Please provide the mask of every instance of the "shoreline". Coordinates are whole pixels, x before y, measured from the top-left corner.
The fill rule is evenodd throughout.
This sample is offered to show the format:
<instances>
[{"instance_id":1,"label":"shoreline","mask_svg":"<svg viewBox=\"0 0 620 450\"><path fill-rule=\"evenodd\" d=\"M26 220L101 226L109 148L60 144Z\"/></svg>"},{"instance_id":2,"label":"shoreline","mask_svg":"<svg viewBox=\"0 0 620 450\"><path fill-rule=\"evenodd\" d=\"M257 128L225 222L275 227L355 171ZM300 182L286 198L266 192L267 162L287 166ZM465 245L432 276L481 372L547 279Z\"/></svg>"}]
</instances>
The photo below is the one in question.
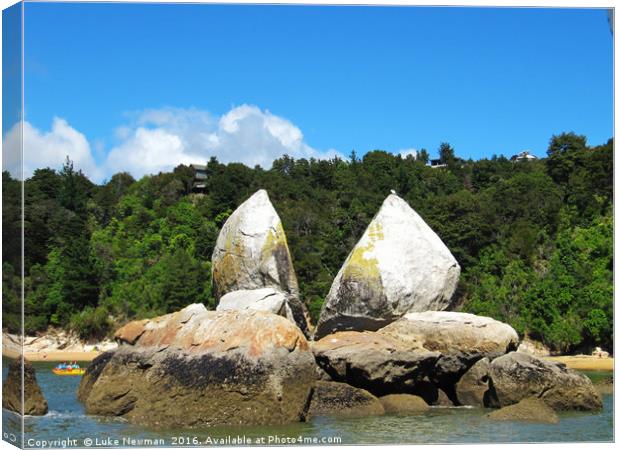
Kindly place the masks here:
<instances>
[{"instance_id":1,"label":"shoreline","mask_svg":"<svg viewBox=\"0 0 620 450\"><path fill-rule=\"evenodd\" d=\"M565 355L563 356L545 356L541 358L550 361L564 363L569 369L589 371L607 371L614 372L614 358L612 357L601 358L589 355Z\"/></svg>"},{"instance_id":2,"label":"shoreline","mask_svg":"<svg viewBox=\"0 0 620 450\"><path fill-rule=\"evenodd\" d=\"M603 358L587 355L565 355L563 356L544 356L542 359L566 364L568 368L576 370L595 371L614 371L614 357ZM101 351L75 351L51 350L50 351L24 352L25 358L30 361L35 362L41 362L50 361L54 362L71 361L76 361L89 362L101 354ZM2 356L15 359L19 356L19 352L3 347Z\"/></svg>"},{"instance_id":3,"label":"shoreline","mask_svg":"<svg viewBox=\"0 0 620 450\"><path fill-rule=\"evenodd\" d=\"M97 351L68 351L56 350L54 351L28 352L24 352L25 359L32 362L44 362L48 361L53 362L74 361L83 362L89 362L101 354L103 352ZM19 358L19 352L12 351L7 349L3 349L2 356L5 357L15 359Z\"/></svg>"}]
</instances>

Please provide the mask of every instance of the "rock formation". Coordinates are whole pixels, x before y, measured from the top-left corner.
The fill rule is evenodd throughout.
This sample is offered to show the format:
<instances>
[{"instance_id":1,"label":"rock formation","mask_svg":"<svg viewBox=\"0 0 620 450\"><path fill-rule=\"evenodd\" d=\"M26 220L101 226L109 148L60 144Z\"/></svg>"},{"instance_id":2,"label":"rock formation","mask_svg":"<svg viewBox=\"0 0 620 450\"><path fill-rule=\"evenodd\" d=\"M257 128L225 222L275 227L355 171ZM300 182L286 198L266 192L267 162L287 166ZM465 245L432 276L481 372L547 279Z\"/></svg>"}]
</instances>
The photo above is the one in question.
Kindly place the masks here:
<instances>
[{"instance_id":1,"label":"rock formation","mask_svg":"<svg viewBox=\"0 0 620 450\"><path fill-rule=\"evenodd\" d=\"M22 359L15 359L9 365L7 378L3 385L2 407L20 414L29 415L45 415L48 411L48 404L37 382L34 368L29 361L23 359L23 389L24 401L22 409Z\"/></svg>"},{"instance_id":2,"label":"rock formation","mask_svg":"<svg viewBox=\"0 0 620 450\"><path fill-rule=\"evenodd\" d=\"M344 383L325 381L318 381L313 392L312 399L310 404L308 417L324 415L331 415L343 417L360 417L381 415L384 414L384 409L380 401L366 390L353 387Z\"/></svg>"},{"instance_id":3,"label":"rock formation","mask_svg":"<svg viewBox=\"0 0 620 450\"><path fill-rule=\"evenodd\" d=\"M450 306L452 295L456 287L460 272L458 263L441 240L414 210L403 199L392 193L387 198L359 241L349 255L335 278L322 309L315 334L317 339L336 331L349 330L377 330L409 312L418 312L430 310L444 310Z\"/></svg>"},{"instance_id":4,"label":"rock formation","mask_svg":"<svg viewBox=\"0 0 620 450\"><path fill-rule=\"evenodd\" d=\"M219 311L230 310L256 310L270 312L274 314L285 316L287 315L286 306L287 298L285 294L272 288L262 288L264 289L246 290L240 290L231 292L221 297L216 309Z\"/></svg>"},{"instance_id":5,"label":"rock formation","mask_svg":"<svg viewBox=\"0 0 620 450\"><path fill-rule=\"evenodd\" d=\"M354 386L365 389L376 395L385 395L393 393L413 393L420 386L426 386L425 378L430 374L440 354L422 349L413 349L406 344L386 335L381 335L374 332L362 332L348 331L335 333L313 343L312 348L317 362L322 369L335 381L345 382Z\"/></svg>"},{"instance_id":6,"label":"rock formation","mask_svg":"<svg viewBox=\"0 0 620 450\"><path fill-rule=\"evenodd\" d=\"M602 402L591 381L587 376L566 368L565 364L542 360L528 354L517 352L512 352L492 361L489 370L490 385L489 406L498 406L502 407L516 403L527 397L536 397L542 400L549 406L555 410L596 410L602 408Z\"/></svg>"},{"instance_id":7,"label":"rock formation","mask_svg":"<svg viewBox=\"0 0 620 450\"><path fill-rule=\"evenodd\" d=\"M224 295L236 291L272 288L286 296L285 315L296 323L307 334L308 327L305 309L299 297L299 289L281 220L270 201L266 190L259 190L237 208L226 221L217 239L212 258L212 277L215 300L219 302Z\"/></svg>"},{"instance_id":8,"label":"rock formation","mask_svg":"<svg viewBox=\"0 0 620 450\"><path fill-rule=\"evenodd\" d=\"M517 348L519 340L516 332L513 328L506 324L487 317L457 312L434 311L417 313L408 313L398 320L378 331L379 334L389 335L407 343L412 347L420 347L433 351L441 353L441 357L436 364L432 377L433 381L444 389L449 396L456 402L452 387L472 365L483 357L494 358Z\"/></svg>"},{"instance_id":9,"label":"rock formation","mask_svg":"<svg viewBox=\"0 0 620 450\"><path fill-rule=\"evenodd\" d=\"M412 414L421 413L427 411L429 408L428 404L420 397L414 395L404 394L389 394L391 395L384 396L379 399L387 414Z\"/></svg>"},{"instance_id":10,"label":"rock formation","mask_svg":"<svg viewBox=\"0 0 620 450\"><path fill-rule=\"evenodd\" d=\"M558 423L559 419L555 411L548 406L545 402L535 397L528 397L515 404L502 408L487 414L488 419L499 421L519 421L543 423Z\"/></svg>"},{"instance_id":11,"label":"rock formation","mask_svg":"<svg viewBox=\"0 0 620 450\"><path fill-rule=\"evenodd\" d=\"M192 305L180 311L153 319L133 322L118 330L115 337L121 344L117 350L100 355L88 368L78 389L78 399L83 402L88 414L122 416L134 423L161 426L260 425L277 424L298 421L303 417L315 379L315 363L307 342L299 328L283 317L260 311L208 311L201 305Z\"/></svg>"},{"instance_id":12,"label":"rock formation","mask_svg":"<svg viewBox=\"0 0 620 450\"><path fill-rule=\"evenodd\" d=\"M486 400L487 392L489 389L489 373L490 363L489 359L485 357L474 364L460 379L455 387L457 402L460 405L483 407L487 405L489 400Z\"/></svg>"}]
</instances>

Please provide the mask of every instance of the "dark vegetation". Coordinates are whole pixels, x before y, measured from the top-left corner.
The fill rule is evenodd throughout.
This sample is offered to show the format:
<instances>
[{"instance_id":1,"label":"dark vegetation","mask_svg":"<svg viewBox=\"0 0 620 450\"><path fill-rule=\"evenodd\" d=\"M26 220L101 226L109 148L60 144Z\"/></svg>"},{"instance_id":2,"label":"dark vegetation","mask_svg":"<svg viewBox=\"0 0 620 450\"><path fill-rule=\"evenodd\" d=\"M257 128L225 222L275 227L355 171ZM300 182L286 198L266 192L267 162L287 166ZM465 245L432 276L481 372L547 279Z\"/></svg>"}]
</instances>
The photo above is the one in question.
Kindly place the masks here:
<instances>
[{"instance_id":1,"label":"dark vegetation","mask_svg":"<svg viewBox=\"0 0 620 450\"><path fill-rule=\"evenodd\" d=\"M202 195L191 194L192 171L183 165L171 172L145 177L136 182L128 173L118 173L101 186L92 183L68 161L61 171L40 168L25 183L25 332L33 333L51 326L74 329L84 337L101 337L129 319L156 316L199 301L213 308L210 275L210 257L219 229L233 209L259 188L266 188L284 224L304 299L315 320L336 272L392 188L410 203L446 243L462 266L462 277L456 295L459 309L509 322L520 333L564 352L599 344L611 350L613 321L613 140L599 147L588 147L584 136L566 133L551 138L547 159L513 162L502 156L478 161L461 160L447 143L440 147L440 157L447 167L434 169L425 165L428 153L403 158L377 149L358 159L353 152L350 160L295 160L286 156L276 160L270 170L233 163L225 165L212 158L208 163L207 193ZM5 328L16 333L20 325L20 183L5 172L3 176L3 319Z\"/></svg>"}]
</instances>

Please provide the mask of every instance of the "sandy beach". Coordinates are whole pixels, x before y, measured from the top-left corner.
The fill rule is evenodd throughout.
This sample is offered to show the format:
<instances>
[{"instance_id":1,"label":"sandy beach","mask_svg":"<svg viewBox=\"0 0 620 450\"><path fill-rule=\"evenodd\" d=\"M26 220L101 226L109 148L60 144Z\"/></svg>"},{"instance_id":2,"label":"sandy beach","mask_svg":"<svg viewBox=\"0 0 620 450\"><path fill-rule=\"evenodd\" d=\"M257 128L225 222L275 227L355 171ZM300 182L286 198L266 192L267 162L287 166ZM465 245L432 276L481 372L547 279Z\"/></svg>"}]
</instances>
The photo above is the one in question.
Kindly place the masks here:
<instances>
[{"instance_id":1,"label":"sandy beach","mask_svg":"<svg viewBox=\"0 0 620 450\"><path fill-rule=\"evenodd\" d=\"M85 343L73 336L61 331L38 336L26 336L23 340L18 336L7 333L3 333L2 338L2 352L3 356L16 359L23 350L25 358L33 362L46 361L60 362L63 361L91 361L104 351L111 350L118 346L114 342L109 340L95 343ZM19 343L24 342L23 348Z\"/></svg>"},{"instance_id":2,"label":"sandy beach","mask_svg":"<svg viewBox=\"0 0 620 450\"><path fill-rule=\"evenodd\" d=\"M70 361L91 361L101 353L97 351L84 352L70 351L44 351L42 352L25 352L25 358L30 361L34 362L49 361L55 362ZM17 358L20 353L11 350L3 349L3 356L10 358Z\"/></svg>"},{"instance_id":3,"label":"sandy beach","mask_svg":"<svg viewBox=\"0 0 620 450\"><path fill-rule=\"evenodd\" d=\"M563 363L569 368L579 370L606 371L614 371L614 359L611 357L603 358L587 355L572 355L570 356L552 356L544 357L544 359Z\"/></svg>"}]
</instances>

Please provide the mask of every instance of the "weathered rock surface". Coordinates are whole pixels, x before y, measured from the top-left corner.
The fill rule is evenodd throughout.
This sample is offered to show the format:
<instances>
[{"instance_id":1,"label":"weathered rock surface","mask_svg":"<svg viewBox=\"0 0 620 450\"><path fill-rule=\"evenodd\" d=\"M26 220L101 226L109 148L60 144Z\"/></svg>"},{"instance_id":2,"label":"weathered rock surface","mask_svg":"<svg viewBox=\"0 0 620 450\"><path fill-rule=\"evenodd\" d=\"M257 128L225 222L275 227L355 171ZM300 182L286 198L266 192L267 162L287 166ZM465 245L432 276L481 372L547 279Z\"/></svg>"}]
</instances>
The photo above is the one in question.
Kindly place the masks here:
<instances>
[{"instance_id":1,"label":"weathered rock surface","mask_svg":"<svg viewBox=\"0 0 620 450\"><path fill-rule=\"evenodd\" d=\"M428 410L429 406L421 397L408 394L391 394L379 398L380 401L384 408L386 413L391 414L408 414L421 413Z\"/></svg>"},{"instance_id":2,"label":"weathered rock surface","mask_svg":"<svg viewBox=\"0 0 620 450\"><path fill-rule=\"evenodd\" d=\"M485 357L474 364L460 379L456 385L455 391L457 400L459 405L465 405L483 407L485 406L485 397L489 388L489 378L488 374L490 366L490 360Z\"/></svg>"},{"instance_id":3,"label":"weathered rock surface","mask_svg":"<svg viewBox=\"0 0 620 450\"><path fill-rule=\"evenodd\" d=\"M381 415L385 413L381 401L364 389L356 388L345 383L326 381L318 381L314 389L308 413L308 417L324 415L333 415L343 417L360 417Z\"/></svg>"},{"instance_id":4,"label":"weathered rock surface","mask_svg":"<svg viewBox=\"0 0 620 450\"><path fill-rule=\"evenodd\" d=\"M549 406L555 410L596 410L602 408L602 401L588 377L566 368L565 364L542 360L528 354L516 352L512 352L492 360L489 370L490 385L489 406L498 406L502 407L517 403L526 397L536 397L542 400Z\"/></svg>"},{"instance_id":5,"label":"weathered rock surface","mask_svg":"<svg viewBox=\"0 0 620 450\"><path fill-rule=\"evenodd\" d=\"M377 330L407 313L431 310L442 310L448 308L460 274L460 266L443 242L414 210L401 198L394 194L386 198L378 213L372 220L361 239L350 253L336 277L329 292L319 318L315 337L320 338L335 331L350 330Z\"/></svg>"},{"instance_id":6,"label":"weathered rock surface","mask_svg":"<svg viewBox=\"0 0 620 450\"><path fill-rule=\"evenodd\" d=\"M445 391L454 403L458 403L454 389L454 385L474 363L484 357L493 358L515 349L518 344L518 336L516 332L511 326L487 317L457 312L435 311L408 313L396 321L378 331L378 333L391 336L409 344L413 347L422 347L431 351L440 352L442 356L436 363L431 379Z\"/></svg>"},{"instance_id":7,"label":"weathered rock surface","mask_svg":"<svg viewBox=\"0 0 620 450\"><path fill-rule=\"evenodd\" d=\"M48 404L37 382L34 368L29 361L24 360L23 371L24 369L23 380L24 401L22 409L22 368L21 359L15 359L9 365L7 378L2 387L2 406L21 415L45 415L48 411Z\"/></svg>"},{"instance_id":8,"label":"weathered rock surface","mask_svg":"<svg viewBox=\"0 0 620 450\"><path fill-rule=\"evenodd\" d=\"M306 340L299 328L283 317L260 311L206 311L203 305L192 305L178 312L150 320L133 322L118 330L115 337L121 344L117 350L100 355L88 368L78 389L78 399L83 402L89 414L122 416L135 423L150 425L183 426L235 425L248 424L255 425L280 424L300 420L303 416L315 378L315 362Z\"/></svg>"},{"instance_id":9,"label":"weathered rock surface","mask_svg":"<svg viewBox=\"0 0 620 450\"><path fill-rule=\"evenodd\" d=\"M502 355L517 348L519 340L516 332L511 326L488 317L458 312L436 311L409 313L393 323L381 329L379 333L393 336L412 345L447 354L463 353L480 357L486 356L491 358Z\"/></svg>"},{"instance_id":10,"label":"weathered rock surface","mask_svg":"<svg viewBox=\"0 0 620 450\"><path fill-rule=\"evenodd\" d=\"M216 309L217 311L234 310L254 310L270 312L274 314L281 315L286 317L287 313L285 306L288 299L285 294L272 288L261 288L263 289L233 291L221 297Z\"/></svg>"},{"instance_id":11,"label":"weathered rock surface","mask_svg":"<svg viewBox=\"0 0 620 450\"><path fill-rule=\"evenodd\" d=\"M226 221L217 239L212 258L212 275L215 300L219 302L224 295L235 291L271 288L286 294L286 316L295 322L306 334L308 333L307 316L304 306L299 297L299 289L282 223L265 190L259 190L237 208Z\"/></svg>"},{"instance_id":12,"label":"weathered rock surface","mask_svg":"<svg viewBox=\"0 0 620 450\"><path fill-rule=\"evenodd\" d=\"M431 371L441 354L420 349L413 349L408 345L387 335L383 335L373 332L362 332L349 331L335 333L313 343L312 348L318 365L335 381L345 382L353 386L365 389L376 395L384 395L394 393L414 393L417 387L424 385L425 379Z\"/></svg>"},{"instance_id":13,"label":"weathered rock surface","mask_svg":"<svg viewBox=\"0 0 620 450\"><path fill-rule=\"evenodd\" d=\"M520 421L544 423L558 423L559 419L555 411L548 406L545 402L535 397L528 397L515 404L507 406L487 414L488 419L499 421Z\"/></svg>"}]
</instances>

